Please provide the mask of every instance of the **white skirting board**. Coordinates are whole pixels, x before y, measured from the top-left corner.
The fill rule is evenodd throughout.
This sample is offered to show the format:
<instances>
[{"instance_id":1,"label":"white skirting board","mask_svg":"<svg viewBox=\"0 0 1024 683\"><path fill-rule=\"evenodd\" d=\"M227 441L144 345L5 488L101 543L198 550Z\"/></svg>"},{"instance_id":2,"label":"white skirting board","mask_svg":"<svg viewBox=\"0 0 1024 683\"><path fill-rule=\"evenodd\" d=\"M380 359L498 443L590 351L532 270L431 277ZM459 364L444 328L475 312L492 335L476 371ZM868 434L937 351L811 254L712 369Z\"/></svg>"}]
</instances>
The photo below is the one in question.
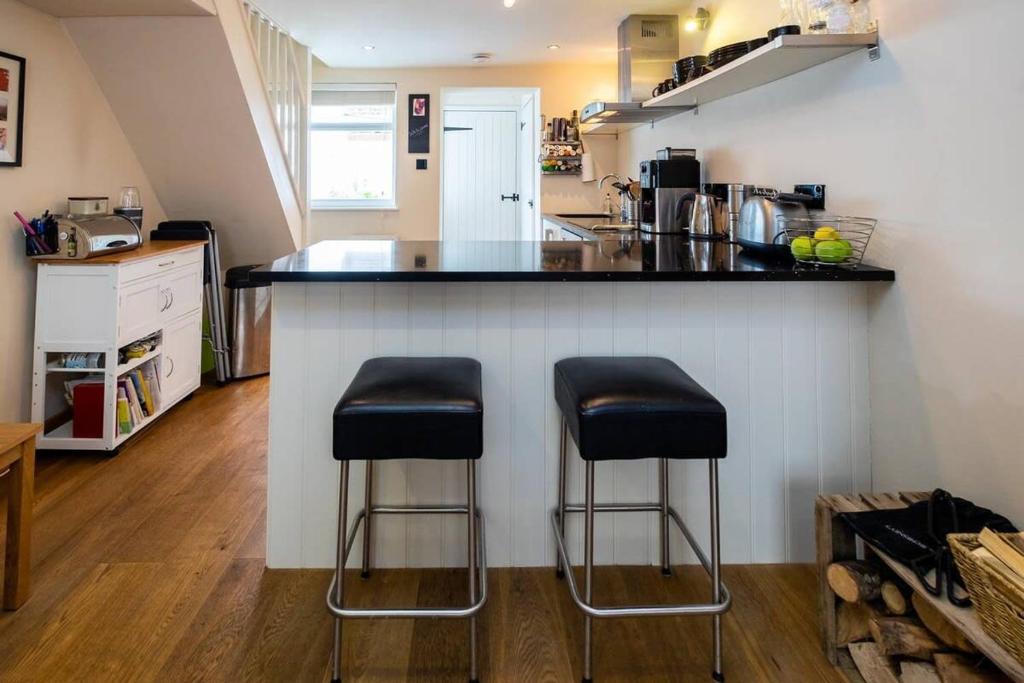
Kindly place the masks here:
<instances>
[{"instance_id":1,"label":"white skirting board","mask_svg":"<svg viewBox=\"0 0 1024 683\"><path fill-rule=\"evenodd\" d=\"M808 562L814 558L813 504L816 493L870 490L867 286L861 283L758 283L554 283L274 284L271 376L267 562L270 567L332 567L336 541L339 466L331 454L333 407L364 359L389 355L453 355L477 358L483 366L485 452L478 465L479 499L485 518L489 566L554 566L555 555L548 517L555 501L560 417L553 398L553 363L575 355L658 355L673 360L722 401L728 411L729 455L721 464L723 560L728 563ZM381 516L375 518L374 563L384 567L465 565L465 518ZM377 463L374 493L380 503L464 502L466 477L464 463L419 461ZM598 514L595 557L598 563L638 564L658 562L655 515L647 513ZM705 547L708 537L707 463L675 461L671 465L671 500ZM657 499L656 462L598 463L595 482L600 501L625 502ZM363 504L363 464L352 464L349 519ZM570 450L570 500L582 500L581 460ZM581 519L569 519L570 553L582 557ZM679 533L673 530L673 562L692 562ZM349 563L358 565L362 541L358 538Z\"/></svg>"}]
</instances>

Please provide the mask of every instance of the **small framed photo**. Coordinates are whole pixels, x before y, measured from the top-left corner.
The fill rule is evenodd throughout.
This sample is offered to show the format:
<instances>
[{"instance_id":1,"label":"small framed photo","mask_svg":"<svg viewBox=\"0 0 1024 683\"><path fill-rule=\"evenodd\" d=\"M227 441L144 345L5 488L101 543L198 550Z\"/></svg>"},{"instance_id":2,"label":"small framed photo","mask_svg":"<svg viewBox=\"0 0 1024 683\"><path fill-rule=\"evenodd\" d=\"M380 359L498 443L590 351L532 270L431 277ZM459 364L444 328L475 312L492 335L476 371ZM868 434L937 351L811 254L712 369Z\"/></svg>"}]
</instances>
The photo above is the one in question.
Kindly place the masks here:
<instances>
[{"instance_id":1,"label":"small framed photo","mask_svg":"<svg viewBox=\"0 0 1024 683\"><path fill-rule=\"evenodd\" d=\"M413 97L413 106L412 108L414 117L423 117L427 115L427 97Z\"/></svg>"},{"instance_id":2,"label":"small framed photo","mask_svg":"<svg viewBox=\"0 0 1024 683\"><path fill-rule=\"evenodd\" d=\"M0 166L21 166L22 161L25 79L26 59L0 51Z\"/></svg>"}]
</instances>

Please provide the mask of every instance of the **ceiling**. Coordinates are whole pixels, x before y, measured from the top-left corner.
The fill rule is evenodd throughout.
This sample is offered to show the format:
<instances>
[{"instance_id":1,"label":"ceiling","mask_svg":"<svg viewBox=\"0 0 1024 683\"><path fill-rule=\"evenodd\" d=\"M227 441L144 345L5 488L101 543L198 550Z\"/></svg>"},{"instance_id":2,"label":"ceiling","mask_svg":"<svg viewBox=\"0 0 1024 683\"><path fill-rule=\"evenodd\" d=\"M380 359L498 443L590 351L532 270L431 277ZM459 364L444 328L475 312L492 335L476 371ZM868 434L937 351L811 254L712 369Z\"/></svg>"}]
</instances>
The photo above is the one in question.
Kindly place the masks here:
<instances>
[{"instance_id":1,"label":"ceiling","mask_svg":"<svg viewBox=\"0 0 1024 683\"><path fill-rule=\"evenodd\" d=\"M317 57L329 66L354 68L473 65L472 54L482 52L494 53L492 64L562 63L607 63L616 61L617 26L624 17L633 13L678 14L688 7L686 0L517 0L514 8L506 9L500 0L258 0L256 4L300 41L310 46ZM548 50L549 44L560 44L560 50ZM374 51L363 50L364 45L374 45Z\"/></svg>"},{"instance_id":2,"label":"ceiling","mask_svg":"<svg viewBox=\"0 0 1024 683\"><path fill-rule=\"evenodd\" d=\"M60 17L146 16L208 16L215 13L213 0L22 0L23 3L52 15Z\"/></svg>"}]
</instances>

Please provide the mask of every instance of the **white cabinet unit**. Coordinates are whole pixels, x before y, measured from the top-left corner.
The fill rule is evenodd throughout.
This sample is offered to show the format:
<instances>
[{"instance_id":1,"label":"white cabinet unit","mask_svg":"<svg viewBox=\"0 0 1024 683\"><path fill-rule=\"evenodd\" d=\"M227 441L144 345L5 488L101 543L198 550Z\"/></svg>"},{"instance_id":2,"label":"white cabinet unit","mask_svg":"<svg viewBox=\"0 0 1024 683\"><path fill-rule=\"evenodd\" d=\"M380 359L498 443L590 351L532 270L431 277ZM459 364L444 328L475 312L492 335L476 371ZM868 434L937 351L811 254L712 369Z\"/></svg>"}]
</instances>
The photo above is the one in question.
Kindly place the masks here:
<instances>
[{"instance_id":1,"label":"white cabinet unit","mask_svg":"<svg viewBox=\"0 0 1024 683\"><path fill-rule=\"evenodd\" d=\"M38 440L38 448L78 450L113 450L200 386L202 328L203 241L148 243L138 250L81 261L41 260L38 267L32 403L32 420L46 425ZM128 431L118 426L117 385L131 373L145 369L155 381L153 406ZM144 357L119 362L119 350L151 335L158 341ZM71 404L74 383L84 381L92 385L88 406ZM67 354L92 354L91 368L68 367Z\"/></svg>"}]
</instances>

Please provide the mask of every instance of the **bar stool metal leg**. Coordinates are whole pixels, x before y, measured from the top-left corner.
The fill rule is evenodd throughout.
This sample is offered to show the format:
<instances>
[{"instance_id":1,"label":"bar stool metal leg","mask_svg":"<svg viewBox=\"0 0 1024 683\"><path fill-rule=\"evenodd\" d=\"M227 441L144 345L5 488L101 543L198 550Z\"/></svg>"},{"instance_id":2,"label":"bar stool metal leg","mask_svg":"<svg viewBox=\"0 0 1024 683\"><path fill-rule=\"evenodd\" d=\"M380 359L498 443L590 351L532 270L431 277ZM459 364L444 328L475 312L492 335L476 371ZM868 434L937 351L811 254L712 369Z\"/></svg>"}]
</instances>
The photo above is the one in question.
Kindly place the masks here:
<instances>
[{"instance_id":1,"label":"bar stool metal leg","mask_svg":"<svg viewBox=\"0 0 1024 683\"><path fill-rule=\"evenodd\" d=\"M594 544L594 471L595 465L593 461L586 462L585 522L585 601L588 606L593 606L593 566ZM584 668L583 683L590 683L592 679L592 654L593 650L592 633L592 618L589 614L585 616L584 633Z\"/></svg>"},{"instance_id":2,"label":"bar stool metal leg","mask_svg":"<svg viewBox=\"0 0 1024 683\"><path fill-rule=\"evenodd\" d=\"M340 606L344 606L344 569L347 551L347 517L349 470L349 461L343 461L341 465L341 472L338 519L338 543L336 557L336 570L335 593L334 597L336 604ZM342 617L335 617L333 637L333 665L332 683L340 683L341 679L342 629Z\"/></svg>"},{"instance_id":3,"label":"bar stool metal leg","mask_svg":"<svg viewBox=\"0 0 1024 683\"><path fill-rule=\"evenodd\" d=\"M477 556L478 546L476 504L476 460L467 460L468 536L468 552L469 598L471 606L477 602ZM470 616L470 683L478 683L477 640L477 616Z\"/></svg>"},{"instance_id":4,"label":"bar stool metal leg","mask_svg":"<svg viewBox=\"0 0 1024 683\"><path fill-rule=\"evenodd\" d=\"M668 458L662 458L659 463L660 511L660 531L661 543L660 554L662 575L671 576L669 525L669 493Z\"/></svg>"},{"instance_id":5,"label":"bar stool metal leg","mask_svg":"<svg viewBox=\"0 0 1024 683\"><path fill-rule=\"evenodd\" d=\"M711 517L712 602L716 604L721 603L720 532L719 497L718 461L712 458L709 462L709 472ZM721 614L716 614L713 618L713 642L714 666L712 678L720 683L725 680L722 668L722 649Z\"/></svg>"},{"instance_id":6,"label":"bar stool metal leg","mask_svg":"<svg viewBox=\"0 0 1024 683\"><path fill-rule=\"evenodd\" d=\"M561 421L560 453L559 468L558 491L558 505L559 525L563 538L565 534L565 507L567 480L567 457L568 427L564 417ZM564 569L556 546L556 575L559 579L564 577Z\"/></svg>"},{"instance_id":7,"label":"bar stool metal leg","mask_svg":"<svg viewBox=\"0 0 1024 683\"><path fill-rule=\"evenodd\" d=\"M363 534L363 544L362 567L361 577L365 579L369 577L371 564L372 533L373 525L372 521L373 501L373 461L366 461L365 478L365 514Z\"/></svg>"}]
</instances>

